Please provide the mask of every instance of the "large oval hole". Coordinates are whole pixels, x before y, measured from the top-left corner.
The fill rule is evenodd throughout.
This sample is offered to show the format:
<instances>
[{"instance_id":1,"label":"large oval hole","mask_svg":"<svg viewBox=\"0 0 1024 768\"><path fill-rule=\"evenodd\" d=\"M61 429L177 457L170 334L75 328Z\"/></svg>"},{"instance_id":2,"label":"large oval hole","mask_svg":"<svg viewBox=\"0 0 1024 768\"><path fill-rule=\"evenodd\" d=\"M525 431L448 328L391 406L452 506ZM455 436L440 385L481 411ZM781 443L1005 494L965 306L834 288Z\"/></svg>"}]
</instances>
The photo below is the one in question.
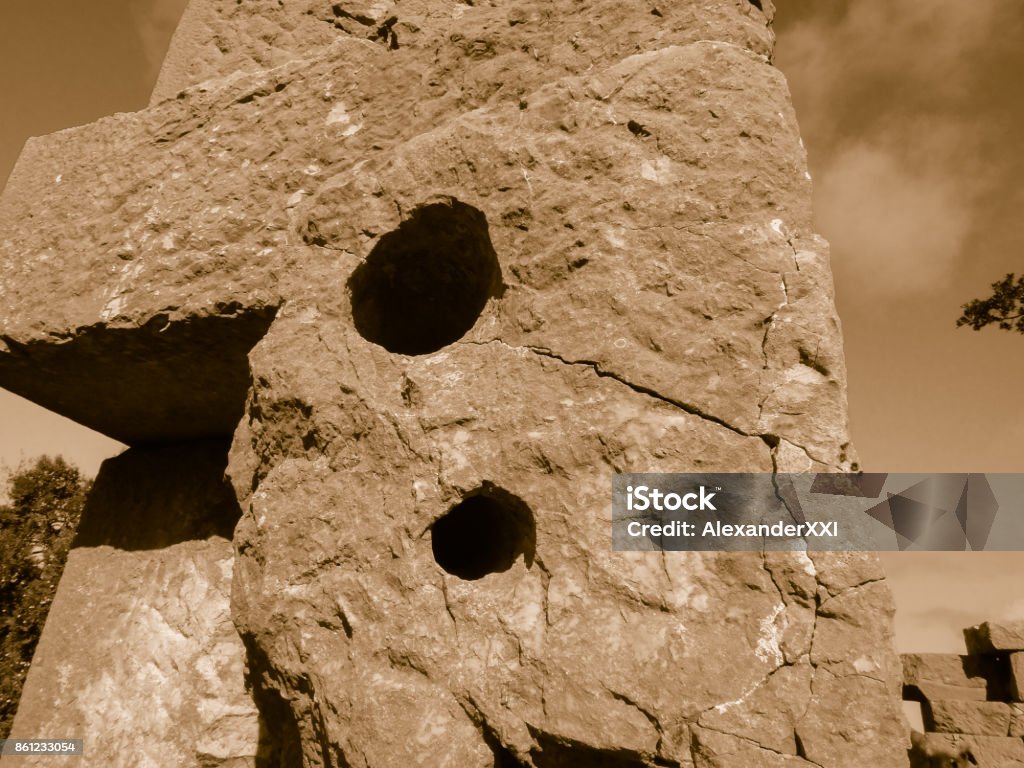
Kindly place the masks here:
<instances>
[{"instance_id":1,"label":"large oval hole","mask_svg":"<svg viewBox=\"0 0 1024 768\"><path fill-rule=\"evenodd\" d=\"M530 509L521 499L499 488L486 487L478 490L454 506L432 525L432 547L435 560L446 572L465 580L476 580L492 573L507 571L519 557L523 556L527 567L532 566L536 539L534 518Z\"/></svg>"},{"instance_id":2,"label":"large oval hole","mask_svg":"<svg viewBox=\"0 0 1024 768\"><path fill-rule=\"evenodd\" d=\"M419 208L395 230L382 236L367 258L353 273L348 283L355 327L365 339L395 353L417 355L430 353L456 341L471 329L491 296L499 293L501 283L499 263L489 238L486 217L477 209L453 199L448 203L434 203Z\"/></svg>"}]
</instances>

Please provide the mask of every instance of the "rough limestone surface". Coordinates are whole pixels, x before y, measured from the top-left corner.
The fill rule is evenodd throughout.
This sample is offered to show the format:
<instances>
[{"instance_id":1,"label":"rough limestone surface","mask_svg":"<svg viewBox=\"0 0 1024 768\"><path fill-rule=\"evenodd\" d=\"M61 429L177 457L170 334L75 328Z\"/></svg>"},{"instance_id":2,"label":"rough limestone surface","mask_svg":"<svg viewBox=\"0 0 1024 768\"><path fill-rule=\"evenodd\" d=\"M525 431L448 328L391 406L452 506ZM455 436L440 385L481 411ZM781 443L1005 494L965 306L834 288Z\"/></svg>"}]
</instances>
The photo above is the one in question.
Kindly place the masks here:
<instances>
[{"instance_id":1,"label":"rough limestone surface","mask_svg":"<svg viewBox=\"0 0 1024 768\"><path fill-rule=\"evenodd\" d=\"M972 745L972 752L979 767L991 766L993 768L1018 768L1024 765L1024 740L1017 738L976 736L970 738Z\"/></svg>"},{"instance_id":2,"label":"rough limestone surface","mask_svg":"<svg viewBox=\"0 0 1024 768\"><path fill-rule=\"evenodd\" d=\"M959 768L963 766L975 765L979 768L1017 768L1024 765L1024 742L1019 738L988 736L966 736L961 734L927 733L921 739L921 749L911 757L911 768Z\"/></svg>"},{"instance_id":3,"label":"rough limestone surface","mask_svg":"<svg viewBox=\"0 0 1024 768\"><path fill-rule=\"evenodd\" d=\"M237 502L222 480L224 444L214 443L131 450L104 463L82 517L79 531L29 673L10 738L38 738L58 734L84 739L88 765L156 767L171 766L252 765L259 734L258 715L244 682L244 652L228 610L234 556L230 538L238 513ZM53 766L53 756L8 758L20 765Z\"/></svg>"},{"instance_id":4,"label":"rough limestone surface","mask_svg":"<svg viewBox=\"0 0 1024 768\"><path fill-rule=\"evenodd\" d=\"M935 733L927 735L936 745L943 744L954 754L958 745L965 744L969 745L971 755L979 768L1018 768L1024 765L1024 740L1017 738L986 736L965 736ZM922 766L922 768L933 768L930 766Z\"/></svg>"},{"instance_id":5,"label":"rough limestone surface","mask_svg":"<svg viewBox=\"0 0 1024 768\"><path fill-rule=\"evenodd\" d=\"M876 558L863 554L611 553L609 480L613 472L848 470L844 367L825 242L811 229L810 178L784 78L772 65L771 3L722 0L683 2L351 2L193 0L149 108L29 142L0 203L0 384L137 445L234 435L227 469L243 515L236 529L231 606L264 730L241 759L282 766L722 766L906 766L898 661L892 647L892 601ZM19 713L17 726L37 732L72 706L51 696L52 714ZM104 648L112 627L96 627L78 640ZM185 745L178 766L234 757L189 757ZM122 708L125 722L148 716L141 706Z\"/></svg>"}]
</instances>

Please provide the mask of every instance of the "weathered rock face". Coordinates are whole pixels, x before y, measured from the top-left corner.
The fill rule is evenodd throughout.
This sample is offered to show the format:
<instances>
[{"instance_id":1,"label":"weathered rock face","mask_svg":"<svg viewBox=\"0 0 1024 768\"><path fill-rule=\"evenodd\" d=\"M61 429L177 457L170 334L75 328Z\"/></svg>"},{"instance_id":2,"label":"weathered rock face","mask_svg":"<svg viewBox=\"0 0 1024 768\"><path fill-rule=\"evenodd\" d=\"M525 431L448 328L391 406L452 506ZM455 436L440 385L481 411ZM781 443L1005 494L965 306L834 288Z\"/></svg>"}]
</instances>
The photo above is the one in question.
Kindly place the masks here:
<instances>
[{"instance_id":1,"label":"weathered rock face","mask_svg":"<svg viewBox=\"0 0 1024 768\"><path fill-rule=\"evenodd\" d=\"M771 64L770 4L715 0L658 6L635 3L338 3L193 0L149 109L29 142L0 206L0 383L132 443L193 439L235 431L228 470L244 515L238 525L231 611L248 653L256 699L268 728L262 762L292 766L499 765L904 766L906 758L888 592L873 556L610 552L610 474L619 471L756 471L848 468L843 361L824 242L811 231L809 176L784 80ZM102 392L113 370L120 376L116 396Z\"/></svg>"},{"instance_id":2,"label":"weathered rock face","mask_svg":"<svg viewBox=\"0 0 1024 768\"><path fill-rule=\"evenodd\" d=\"M212 442L146 449L138 447L104 463L89 500L25 686L11 737L38 738L56 734L85 739L87 764L99 766L239 765L255 753L259 732L257 712L245 687L243 648L230 618L229 601L233 564L232 531L239 514L237 503L223 480L224 444ZM17 758L27 765L52 766L53 757Z\"/></svg>"}]
</instances>

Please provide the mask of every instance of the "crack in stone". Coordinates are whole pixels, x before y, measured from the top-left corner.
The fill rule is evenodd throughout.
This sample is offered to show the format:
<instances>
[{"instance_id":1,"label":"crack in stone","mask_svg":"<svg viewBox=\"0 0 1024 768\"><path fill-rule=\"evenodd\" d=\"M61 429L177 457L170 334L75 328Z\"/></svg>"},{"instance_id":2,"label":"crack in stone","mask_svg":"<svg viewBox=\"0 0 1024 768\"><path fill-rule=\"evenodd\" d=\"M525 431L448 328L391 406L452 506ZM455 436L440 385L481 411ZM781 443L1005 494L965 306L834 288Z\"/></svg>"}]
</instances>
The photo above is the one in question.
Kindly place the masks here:
<instances>
[{"instance_id":1,"label":"crack in stone","mask_svg":"<svg viewBox=\"0 0 1024 768\"><path fill-rule=\"evenodd\" d=\"M643 229L650 229L669 228L679 231L685 232L693 236L708 239L720 247L725 253L752 268L763 273L777 276L784 280L784 273L778 270L768 269L755 264L733 250L719 238L705 232L697 231L690 227L685 225L664 225L645 228Z\"/></svg>"},{"instance_id":2,"label":"crack in stone","mask_svg":"<svg viewBox=\"0 0 1024 768\"><path fill-rule=\"evenodd\" d=\"M732 737L743 742L751 745L761 750L785 757L793 757L795 755L777 750L767 746L751 738L715 728L710 726L702 725L698 725L699 728L723 735Z\"/></svg>"},{"instance_id":3,"label":"crack in stone","mask_svg":"<svg viewBox=\"0 0 1024 768\"><path fill-rule=\"evenodd\" d=\"M767 561L767 551L763 550L761 552L761 562L763 570L766 572L770 580L775 587L779 595L780 600L788 607L790 603L787 599L787 595L783 590L776 579L775 575Z\"/></svg>"},{"instance_id":4,"label":"crack in stone","mask_svg":"<svg viewBox=\"0 0 1024 768\"><path fill-rule=\"evenodd\" d=\"M599 377L615 380L637 393L653 398L685 412L725 428L743 437L764 437L747 432L712 414L705 413L695 406L666 396L648 387L634 383L616 373L602 369L600 362L589 360L570 360L565 358L548 348L527 345L515 347L499 339L492 339L484 342L463 342L479 346L485 346L492 343L497 343L513 351L525 350L538 356L549 358L570 366L580 366L589 368Z\"/></svg>"},{"instance_id":5,"label":"crack in stone","mask_svg":"<svg viewBox=\"0 0 1024 768\"><path fill-rule=\"evenodd\" d=\"M622 702L632 707L642 714L651 724L654 728L658 736L658 741L655 750L660 756L665 736L664 730L657 716L638 704L635 700L625 694L603 686L607 692L614 699Z\"/></svg>"},{"instance_id":6,"label":"crack in stone","mask_svg":"<svg viewBox=\"0 0 1024 768\"><path fill-rule=\"evenodd\" d=\"M712 414L707 413L695 406L666 396L651 388L632 382L616 373L603 369L599 362L590 360L570 360L565 358L548 348L529 345L513 346L498 338L494 338L484 341L474 341L464 340L459 343L481 346L498 344L513 352L526 351L541 357L552 359L567 365L588 367L599 377L612 379L638 393L663 402L686 413L718 425L740 436L759 438L769 446L773 469L773 484L779 471L775 452L783 438L772 433L764 433L748 432ZM829 467L830 463L816 456L805 447L786 438L787 442L803 451L813 461ZM763 402L758 406L763 410Z\"/></svg>"},{"instance_id":7,"label":"crack in stone","mask_svg":"<svg viewBox=\"0 0 1024 768\"><path fill-rule=\"evenodd\" d=\"M829 596L828 599L822 602L820 607L824 608L825 604L836 598L849 593L854 590L870 584L884 582L885 576L876 578L869 578L855 584L849 585L833 593L828 588L821 585Z\"/></svg>"},{"instance_id":8,"label":"crack in stone","mask_svg":"<svg viewBox=\"0 0 1024 768\"><path fill-rule=\"evenodd\" d=\"M446 611L453 624L453 628L456 638L457 643L459 639L459 632L457 620L451 605L447 585L447 578L441 578L441 589L443 596Z\"/></svg>"}]
</instances>

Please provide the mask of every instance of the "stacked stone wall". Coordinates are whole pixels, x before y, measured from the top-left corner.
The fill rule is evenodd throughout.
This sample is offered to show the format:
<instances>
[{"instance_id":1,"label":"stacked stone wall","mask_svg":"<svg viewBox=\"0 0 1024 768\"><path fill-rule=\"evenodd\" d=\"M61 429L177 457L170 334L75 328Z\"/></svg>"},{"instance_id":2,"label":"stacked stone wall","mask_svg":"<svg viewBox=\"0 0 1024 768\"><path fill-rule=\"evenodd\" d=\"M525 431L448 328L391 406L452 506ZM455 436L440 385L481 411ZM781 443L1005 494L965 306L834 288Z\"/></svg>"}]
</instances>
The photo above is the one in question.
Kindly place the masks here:
<instances>
[{"instance_id":1,"label":"stacked stone wall","mask_svg":"<svg viewBox=\"0 0 1024 768\"><path fill-rule=\"evenodd\" d=\"M1024 623L997 624L987 622L964 630L967 654L903 654L904 700L920 702L925 732L915 751L913 766L960 765L991 766L995 768L1024 765Z\"/></svg>"}]
</instances>

